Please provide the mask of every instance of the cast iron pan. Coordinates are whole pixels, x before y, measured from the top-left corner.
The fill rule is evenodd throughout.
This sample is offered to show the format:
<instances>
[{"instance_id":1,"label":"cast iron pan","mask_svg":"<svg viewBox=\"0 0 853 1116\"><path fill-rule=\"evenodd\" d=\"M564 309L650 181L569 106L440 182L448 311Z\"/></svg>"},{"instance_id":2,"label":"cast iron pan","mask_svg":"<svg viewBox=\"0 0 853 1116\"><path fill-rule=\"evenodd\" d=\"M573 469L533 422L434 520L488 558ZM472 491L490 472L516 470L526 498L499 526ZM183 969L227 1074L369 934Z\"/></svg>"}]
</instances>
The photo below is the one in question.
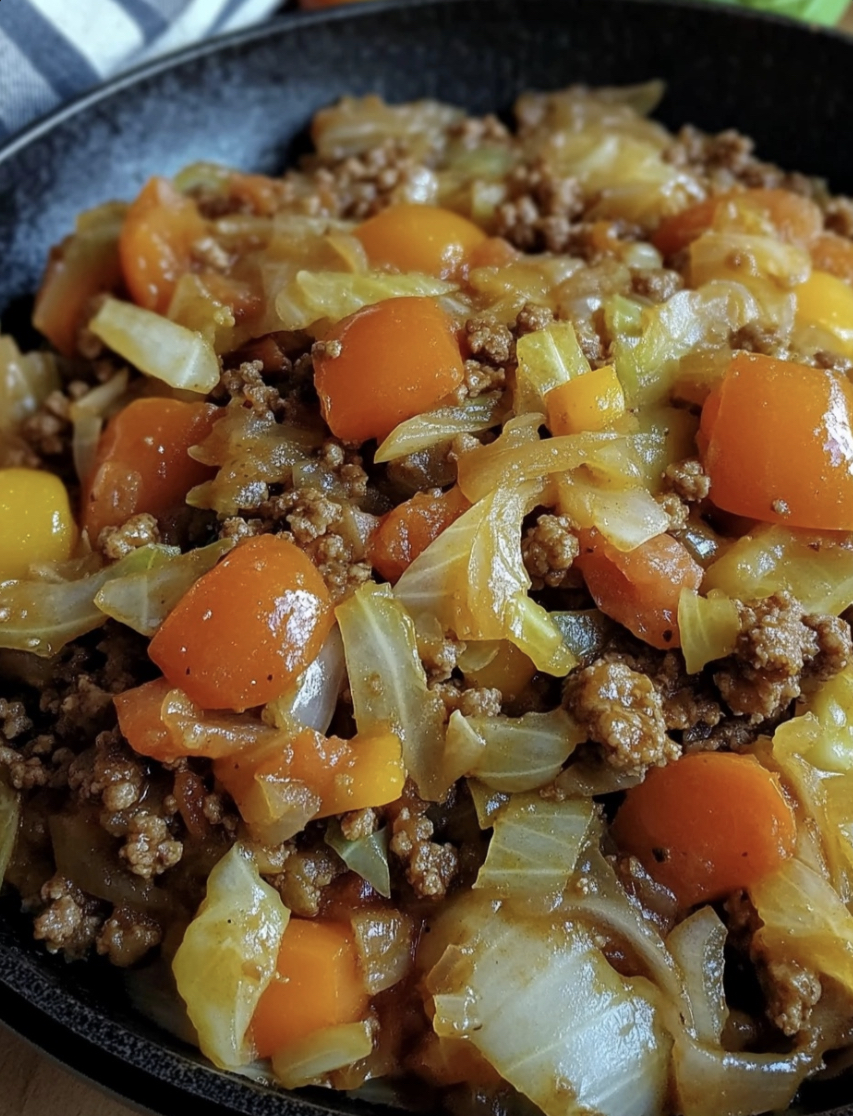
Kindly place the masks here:
<instances>
[{"instance_id":1,"label":"cast iron pan","mask_svg":"<svg viewBox=\"0 0 853 1116\"><path fill-rule=\"evenodd\" d=\"M34 126L0 152L0 307L5 325L25 341L29 299L39 280L49 248L71 229L77 212L109 198L130 198L152 172L169 174L201 158L259 171L280 171L301 139L313 111L345 93L377 92L394 101L433 95L477 112L508 109L515 95L526 88L550 89L573 83L629 83L662 76L669 90L659 115L671 127L689 121L711 131L735 126L757 139L760 154L787 167L826 177L835 191L853 191L853 152L848 139L853 98L853 43L835 35L717 7L676 5L652 0L406 0L293 17L195 49L115 82ZM36 947L11 895L0 906L0 1019L53 1055L124 1099L163 1116L188 1109L198 1116L304 1116L317 1110L370 1113L370 1105L326 1092L302 1093L298 1100L212 1070L190 1049L135 1015L122 996L120 976L101 964L67 966ZM812 1086L803 1097L804 1110L820 1113L853 1100L853 1080Z\"/></svg>"}]
</instances>

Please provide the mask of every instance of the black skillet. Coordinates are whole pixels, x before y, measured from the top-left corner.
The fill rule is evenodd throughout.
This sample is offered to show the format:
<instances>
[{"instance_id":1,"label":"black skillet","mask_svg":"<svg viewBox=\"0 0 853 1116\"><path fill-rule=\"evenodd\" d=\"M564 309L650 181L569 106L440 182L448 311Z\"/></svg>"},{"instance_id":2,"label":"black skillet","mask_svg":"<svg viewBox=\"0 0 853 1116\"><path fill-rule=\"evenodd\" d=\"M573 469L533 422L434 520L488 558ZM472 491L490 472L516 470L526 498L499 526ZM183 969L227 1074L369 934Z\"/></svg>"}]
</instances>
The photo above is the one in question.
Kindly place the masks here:
<instances>
[{"instance_id":1,"label":"black skillet","mask_svg":"<svg viewBox=\"0 0 853 1116\"><path fill-rule=\"evenodd\" d=\"M170 173L200 158L261 171L279 171L301 143L304 127L316 109L345 93L378 92L394 102L432 95L476 111L508 110L515 95L527 88L553 89L573 82L625 84L662 76L669 88L659 115L671 127L690 121L710 131L734 126L757 139L760 154L789 168L827 177L833 190L853 192L853 156L848 129L853 103L853 40L770 19L751 17L725 7L669 4L655 0L406 0L293 17L183 53L112 83L28 130L0 153L0 306L4 326L25 337L29 299L38 282L50 246L70 230L77 212L108 198L131 198L151 173ZM194 1116L301 1116L315 1110L370 1113L372 1107L338 1095L310 1091L298 1099L211 1070L198 1055L133 1013L123 996L119 975L100 964L68 966L36 947L11 895L0 904L0 1019L54 1056L121 1097L161 1116L187 1111ZM853 1102L853 1080L842 1079L806 1090L802 1108L813 1114Z\"/></svg>"}]
</instances>

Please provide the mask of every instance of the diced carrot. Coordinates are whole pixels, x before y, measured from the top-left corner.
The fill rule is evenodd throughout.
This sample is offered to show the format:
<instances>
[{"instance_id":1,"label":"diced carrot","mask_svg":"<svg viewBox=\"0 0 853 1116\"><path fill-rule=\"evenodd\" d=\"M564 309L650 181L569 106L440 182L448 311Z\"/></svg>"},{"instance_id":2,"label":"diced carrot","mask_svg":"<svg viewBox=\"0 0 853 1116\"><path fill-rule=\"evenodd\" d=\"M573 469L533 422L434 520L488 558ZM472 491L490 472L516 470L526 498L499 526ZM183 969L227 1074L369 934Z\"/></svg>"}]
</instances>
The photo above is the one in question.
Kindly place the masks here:
<instances>
[{"instance_id":1,"label":"diced carrot","mask_svg":"<svg viewBox=\"0 0 853 1116\"><path fill-rule=\"evenodd\" d=\"M624 391L613 366L606 366L584 373L549 391L545 398L549 430L554 435L567 435L590 431L603 431L626 412Z\"/></svg>"},{"instance_id":2,"label":"diced carrot","mask_svg":"<svg viewBox=\"0 0 853 1116\"><path fill-rule=\"evenodd\" d=\"M118 245L117 216L110 212L116 207L102 207L84 216L88 219L76 232L51 251L47 269L36 299L33 314L33 326L44 334L59 352L66 357L73 357L77 350L77 338L84 311L94 295L115 290L122 276Z\"/></svg>"},{"instance_id":3,"label":"diced carrot","mask_svg":"<svg viewBox=\"0 0 853 1116\"><path fill-rule=\"evenodd\" d=\"M359 735L348 741L335 737L326 737L311 729L305 729L294 737L247 749L216 761L214 768L217 777L234 799L246 822L262 824L275 819L259 816L257 811L265 799L262 792L265 785L280 785L287 780L298 780L320 799L319 818L388 803L401 796L405 778L400 739L392 731Z\"/></svg>"},{"instance_id":4,"label":"diced carrot","mask_svg":"<svg viewBox=\"0 0 853 1116\"><path fill-rule=\"evenodd\" d=\"M173 687L165 678L160 678L115 695L114 700L120 731L132 749L139 754L160 760L172 760L179 754L173 744L170 733L162 719L161 712L164 700Z\"/></svg>"},{"instance_id":5,"label":"diced carrot","mask_svg":"<svg viewBox=\"0 0 853 1116\"><path fill-rule=\"evenodd\" d=\"M575 563L583 574L589 591L601 611L624 626L640 639L659 649L678 648L680 644L677 617L679 596L683 588L698 590L704 573L684 545L668 534L656 536L630 552L622 552L611 546L595 528L580 532L580 553Z\"/></svg>"},{"instance_id":6,"label":"diced carrot","mask_svg":"<svg viewBox=\"0 0 853 1116\"><path fill-rule=\"evenodd\" d=\"M365 1017L370 1000L359 968L358 954L351 928L343 923L324 922L291 917L282 937L275 974L261 997L254 1014L251 1029L258 1056L269 1057L318 1030L342 1024L358 1022Z\"/></svg>"},{"instance_id":7,"label":"diced carrot","mask_svg":"<svg viewBox=\"0 0 853 1116\"><path fill-rule=\"evenodd\" d=\"M535 665L525 653L507 641L500 641L496 655L484 666L475 670L465 670L464 675L466 684L485 689L498 689L502 694L505 701L511 702L521 695L536 672Z\"/></svg>"},{"instance_id":8,"label":"diced carrot","mask_svg":"<svg viewBox=\"0 0 853 1116\"><path fill-rule=\"evenodd\" d=\"M754 757L722 752L706 752L687 755L666 767L650 769L643 783L629 790L610 831L620 850L636 856L653 877L672 890L683 906L720 899L734 891L751 886L780 866L795 851L796 823L793 811L783 794L777 776L762 767Z\"/></svg>"},{"instance_id":9,"label":"diced carrot","mask_svg":"<svg viewBox=\"0 0 853 1116\"><path fill-rule=\"evenodd\" d=\"M110 420L100 440L93 469L83 483L81 498L82 523L93 542L104 527L122 525L130 516L143 512L159 517L183 504L189 489L212 477L214 470L190 458L187 450L205 440L215 422L224 412L212 404L190 403L164 398L146 398L133 401Z\"/></svg>"},{"instance_id":10,"label":"diced carrot","mask_svg":"<svg viewBox=\"0 0 853 1116\"><path fill-rule=\"evenodd\" d=\"M206 235L207 227L193 200L178 192L165 178L151 178L129 209L122 228L119 245L123 275L130 294L138 305L162 313L167 311L177 280L191 268L193 244Z\"/></svg>"},{"instance_id":11,"label":"diced carrot","mask_svg":"<svg viewBox=\"0 0 853 1116\"><path fill-rule=\"evenodd\" d=\"M756 210L770 222L781 239L804 246L810 245L821 233L823 220L819 207L807 197L779 188L757 188L739 192L732 191L709 198L662 220L651 241L666 256L672 255L686 247L714 224L720 206L731 202L736 206Z\"/></svg>"},{"instance_id":12,"label":"diced carrot","mask_svg":"<svg viewBox=\"0 0 853 1116\"><path fill-rule=\"evenodd\" d=\"M360 443L372 438L383 439L401 422L430 409L462 383L464 368L458 342L449 317L433 299L427 297L393 298L362 309L335 325L328 340L339 342L340 350L336 357L328 353L315 359L315 384L320 398L323 415L333 433L346 442Z\"/></svg>"},{"instance_id":13,"label":"diced carrot","mask_svg":"<svg viewBox=\"0 0 853 1116\"><path fill-rule=\"evenodd\" d=\"M315 659L335 619L328 591L316 567L295 544L276 536L264 535L244 541L191 587L160 627L149 645L149 655L173 685L182 689L202 708L241 710L273 700Z\"/></svg>"},{"instance_id":14,"label":"diced carrot","mask_svg":"<svg viewBox=\"0 0 853 1116\"><path fill-rule=\"evenodd\" d=\"M813 266L816 270L826 272L853 285L853 240L831 233L822 233L811 246L811 254Z\"/></svg>"},{"instance_id":15,"label":"diced carrot","mask_svg":"<svg viewBox=\"0 0 853 1116\"><path fill-rule=\"evenodd\" d=\"M438 536L470 507L470 503L455 485L446 492L437 494L419 492L383 516L368 545L368 557L375 570L394 584L408 567Z\"/></svg>"},{"instance_id":16,"label":"diced carrot","mask_svg":"<svg viewBox=\"0 0 853 1116\"><path fill-rule=\"evenodd\" d=\"M723 510L753 519L812 529L853 530L853 388L845 377L834 372L749 353L736 354L717 393L713 393L703 411L700 430L705 468L711 479L710 499Z\"/></svg>"},{"instance_id":17,"label":"diced carrot","mask_svg":"<svg viewBox=\"0 0 853 1116\"><path fill-rule=\"evenodd\" d=\"M467 260L469 270L491 267L496 268L504 267L520 257L521 252L502 237L489 237L473 248L469 253Z\"/></svg>"},{"instance_id":18,"label":"diced carrot","mask_svg":"<svg viewBox=\"0 0 853 1116\"><path fill-rule=\"evenodd\" d=\"M486 234L474 223L456 213L439 207L404 203L387 208L357 227L354 234L361 242L372 264L392 267L402 272L419 272L447 279L456 274L471 252L486 241Z\"/></svg>"}]
</instances>

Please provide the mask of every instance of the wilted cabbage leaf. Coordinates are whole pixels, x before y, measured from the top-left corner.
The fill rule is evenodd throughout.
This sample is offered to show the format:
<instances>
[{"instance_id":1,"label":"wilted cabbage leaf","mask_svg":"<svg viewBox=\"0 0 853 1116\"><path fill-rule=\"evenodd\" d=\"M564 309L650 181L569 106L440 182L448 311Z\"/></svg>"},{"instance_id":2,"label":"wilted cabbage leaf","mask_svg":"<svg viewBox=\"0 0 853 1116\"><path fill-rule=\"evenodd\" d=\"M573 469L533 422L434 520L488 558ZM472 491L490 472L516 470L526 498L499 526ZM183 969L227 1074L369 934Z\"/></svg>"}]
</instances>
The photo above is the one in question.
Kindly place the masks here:
<instances>
[{"instance_id":1,"label":"wilted cabbage leaf","mask_svg":"<svg viewBox=\"0 0 853 1116\"><path fill-rule=\"evenodd\" d=\"M178 989L198 1035L201 1052L222 1069L248 1064L254 1057L247 1033L259 1000L274 974L281 939L290 916L278 893L261 879L250 853L238 843L215 865L208 879L206 897L186 931L172 963Z\"/></svg>"}]
</instances>

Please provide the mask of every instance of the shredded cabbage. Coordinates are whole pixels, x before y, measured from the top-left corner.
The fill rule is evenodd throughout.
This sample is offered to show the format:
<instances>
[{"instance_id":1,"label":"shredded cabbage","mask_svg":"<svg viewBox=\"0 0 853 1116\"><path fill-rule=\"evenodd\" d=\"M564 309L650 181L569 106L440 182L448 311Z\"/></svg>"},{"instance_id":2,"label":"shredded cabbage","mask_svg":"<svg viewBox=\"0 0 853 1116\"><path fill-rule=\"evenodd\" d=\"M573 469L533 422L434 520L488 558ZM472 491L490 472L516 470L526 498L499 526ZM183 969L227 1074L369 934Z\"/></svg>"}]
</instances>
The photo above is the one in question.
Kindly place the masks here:
<instances>
[{"instance_id":1,"label":"shredded cabbage","mask_svg":"<svg viewBox=\"0 0 853 1116\"><path fill-rule=\"evenodd\" d=\"M82 564L74 561L56 567L57 580L36 579L0 582L0 648L28 651L40 657L50 657L72 640L104 624L108 616L95 604L95 598L110 581L134 575L144 575L166 562L174 553L173 548L147 544L115 563L91 573L91 560Z\"/></svg>"},{"instance_id":2,"label":"shredded cabbage","mask_svg":"<svg viewBox=\"0 0 853 1116\"><path fill-rule=\"evenodd\" d=\"M253 1058L248 1032L258 1001L274 975L281 939L290 916L278 893L261 879L251 856L242 845L236 843L215 866L208 877L206 897L185 933L172 964L178 989L198 1035L201 1052L222 1069L248 1064Z\"/></svg>"},{"instance_id":3,"label":"shredded cabbage","mask_svg":"<svg viewBox=\"0 0 853 1116\"><path fill-rule=\"evenodd\" d=\"M183 554L175 547L156 546L160 556L148 569L109 580L96 595L93 603L105 614L144 635L152 636L179 601L199 577L210 570L235 545L232 539L224 539Z\"/></svg>"},{"instance_id":4,"label":"shredded cabbage","mask_svg":"<svg viewBox=\"0 0 853 1116\"><path fill-rule=\"evenodd\" d=\"M201 335L144 308L108 297L89 324L89 329L110 348L147 375L163 381L172 387L206 394L218 384L220 375L219 361L210 344Z\"/></svg>"},{"instance_id":5,"label":"shredded cabbage","mask_svg":"<svg viewBox=\"0 0 853 1116\"><path fill-rule=\"evenodd\" d=\"M518 363L513 400L515 413L519 415L528 412L546 414L545 398L548 392L590 369L589 363L581 350L573 325L569 322L556 321L543 328L519 338L516 349Z\"/></svg>"},{"instance_id":6,"label":"shredded cabbage","mask_svg":"<svg viewBox=\"0 0 853 1116\"><path fill-rule=\"evenodd\" d=\"M320 319L334 323L362 308L390 298L423 296L436 297L448 294L456 289L453 284L425 275L415 273L395 274L380 272L361 274L345 272L299 270L291 281L281 288L275 298L275 308L278 319L278 328L291 331L307 329Z\"/></svg>"},{"instance_id":7,"label":"shredded cabbage","mask_svg":"<svg viewBox=\"0 0 853 1116\"><path fill-rule=\"evenodd\" d=\"M522 519L538 500L540 485L531 484L518 487L508 487L492 492L447 528L404 572L393 592L415 619L424 614L436 617L445 631L453 631L459 639L489 640L508 639L530 656L538 669L559 677L567 674L575 662L549 615L526 595L531 582L523 563L520 541ZM534 622L542 627L538 634L530 629Z\"/></svg>"},{"instance_id":8,"label":"shredded cabbage","mask_svg":"<svg viewBox=\"0 0 853 1116\"><path fill-rule=\"evenodd\" d=\"M473 889L493 892L504 897L523 896L555 897L563 890L580 854L595 815L595 806L591 801L582 799L544 800L536 793L513 796L494 818L494 831L485 861L473 885Z\"/></svg>"},{"instance_id":9,"label":"shredded cabbage","mask_svg":"<svg viewBox=\"0 0 853 1116\"><path fill-rule=\"evenodd\" d=\"M686 669L689 674L699 673L707 663L726 657L734 651L740 630L739 614L735 603L724 595L703 597L693 590L686 589L681 591L678 607L678 625Z\"/></svg>"},{"instance_id":10,"label":"shredded cabbage","mask_svg":"<svg viewBox=\"0 0 853 1116\"><path fill-rule=\"evenodd\" d=\"M595 527L618 550L628 552L666 531L670 521L663 508L644 487L633 486L617 491L585 482L575 474L569 474L558 481L559 501L558 506L561 513L567 515L575 525L581 528Z\"/></svg>"},{"instance_id":11,"label":"shredded cabbage","mask_svg":"<svg viewBox=\"0 0 853 1116\"><path fill-rule=\"evenodd\" d=\"M704 906L673 928L666 940L666 945L681 972L692 1010L693 1033L699 1042L718 1046L729 1013L723 986L724 950L727 934L726 928L711 906Z\"/></svg>"},{"instance_id":12,"label":"shredded cabbage","mask_svg":"<svg viewBox=\"0 0 853 1116\"><path fill-rule=\"evenodd\" d=\"M360 1023L342 1024L315 1031L289 1045L272 1056L272 1067L275 1078L286 1088L293 1089L311 1085L326 1085L326 1075L366 1058L373 1050L373 1028L369 1020Z\"/></svg>"},{"instance_id":13,"label":"shredded cabbage","mask_svg":"<svg viewBox=\"0 0 853 1116\"><path fill-rule=\"evenodd\" d=\"M787 591L800 601L807 613L838 615L853 603L853 541L849 537L796 530L776 525L758 527L732 544L728 550L708 568L702 585L705 592L716 589L734 599L747 600L764 598L779 592Z\"/></svg>"},{"instance_id":14,"label":"shredded cabbage","mask_svg":"<svg viewBox=\"0 0 853 1116\"><path fill-rule=\"evenodd\" d=\"M461 712L455 710L449 721L445 746L446 763L451 758L451 770L456 771L452 781L464 775L472 774L490 789L511 793L534 790L552 781L577 745L586 739L586 735L564 709L557 709L548 713L528 713L516 718L503 716L489 717L484 716L464 717Z\"/></svg>"},{"instance_id":15,"label":"shredded cabbage","mask_svg":"<svg viewBox=\"0 0 853 1116\"><path fill-rule=\"evenodd\" d=\"M492 828L494 820L501 808L510 801L510 794L493 790L475 778L470 778L466 782L474 806L477 819L480 829L487 829Z\"/></svg>"},{"instance_id":16,"label":"shredded cabbage","mask_svg":"<svg viewBox=\"0 0 853 1116\"><path fill-rule=\"evenodd\" d=\"M661 1110L667 1082L670 1042L660 1021L656 992L643 978L624 979L609 965L594 943L593 933L573 920L518 918L505 904L484 902L460 918L459 904L451 903L437 925L433 923L429 953L447 941L445 952L427 974L425 982L435 1010L433 1026L438 1036L467 1039L511 1085L539 1106L545 1116L578 1116L592 1112L608 1116L653 1116Z\"/></svg>"},{"instance_id":17,"label":"shredded cabbage","mask_svg":"<svg viewBox=\"0 0 853 1116\"><path fill-rule=\"evenodd\" d=\"M501 393L488 393L465 401L457 406L443 408L416 416L399 424L379 446L374 457L375 462L381 464L412 454L464 433L475 433L497 426L504 414Z\"/></svg>"},{"instance_id":18,"label":"shredded cabbage","mask_svg":"<svg viewBox=\"0 0 853 1116\"><path fill-rule=\"evenodd\" d=\"M770 959L793 962L835 980L849 993L853 993L853 916L835 890L820 872L797 857L792 857L773 873L763 878L748 890L762 924L755 936L755 945Z\"/></svg>"},{"instance_id":19,"label":"shredded cabbage","mask_svg":"<svg viewBox=\"0 0 853 1116\"><path fill-rule=\"evenodd\" d=\"M804 712L811 713L817 720L820 734L817 742L808 753L808 762L825 771L843 774L853 772L853 666L848 665L845 669L826 681L807 699Z\"/></svg>"},{"instance_id":20,"label":"shredded cabbage","mask_svg":"<svg viewBox=\"0 0 853 1116\"><path fill-rule=\"evenodd\" d=\"M390 874L388 860L388 828L383 828L367 836L350 841L344 836L339 823L333 819L328 822L324 840L341 858L348 868L370 884L377 893L386 898L390 898Z\"/></svg>"},{"instance_id":21,"label":"shredded cabbage","mask_svg":"<svg viewBox=\"0 0 853 1116\"><path fill-rule=\"evenodd\" d=\"M61 387L55 359L51 354L37 352L22 354L13 338L0 334L0 434L12 431L25 419L34 413L52 391Z\"/></svg>"},{"instance_id":22,"label":"shredded cabbage","mask_svg":"<svg viewBox=\"0 0 853 1116\"><path fill-rule=\"evenodd\" d=\"M447 142L449 129L465 117L462 111L434 100L424 100L398 105L389 105L374 94L363 97L344 97L334 105L320 110L313 118L311 132L318 154L323 158L337 160L366 152L389 140L402 141L413 158L418 161L428 154L440 154Z\"/></svg>"},{"instance_id":23,"label":"shredded cabbage","mask_svg":"<svg viewBox=\"0 0 853 1116\"><path fill-rule=\"evenodd\" d=\"M215 510L222 517L235 515L242 509L253 509L269 497L269 485L286 483L290 479L293 466L308 459L312 451L322 444L323 436L321 428L304 428L278 423L271 412L258 413L235 400L230 403L222 417L218 419L204 442L191 450L190 456L206 465L219 467L216 477L192 489L186 500L193 507Z\"/></svg>"},{"instance_id":24,"label":"shredded cabbage","mask_svg":"<svg viewBox=\"0 0 853 1116\"><path fill-rule=\"evenodd\" d=\"M0 778L0 886L2 886L6 871L13 853L17 835L20 818L20 795Z\"/></svg>"},{"instance_id":25,"label":"shredded cabbage","mask_svg":"<svg viewBox=\"0 0 853 1116\"><path fill-rule=\"evenodd\" d=\"M396 984L407 975L412 966L412 948L415 935L415 925L411 917L397 909L356 911L352 916L351 922L366 987L371 996L375 995Z\"/></svg>"},{"instance_id":26,"label":"shredded cabbage","mask_svg":"<svg viewBox=\"0 0 853 1116\"><path fill-rule=\"evenodd\" d=\"M367 733L374 729L392 729L401 740L405 767L424 799L437 799L443 791L439 769L444 731L443 705L438 697L427 689L425 673L418 654L414 625L403 604L393 595L389 586L366 583L336 609L336 613L344 645L350 689L359 733Z\"/></svg>"},{"instance_id":27,"label":"shredded cabbage","mask_svg":"<svg viewBox=\"0 0 853 1116\"><path fill-rule=\"evenodd\" d=\"M72 447L75 469L78 477L82 482L86 479L94 466L96 453L105 418L118 404L128 385L129 372L125 369L120 371L107 382L91 390L70 405L69 416L73 426Z\"/></svg>"}]
</instances>

